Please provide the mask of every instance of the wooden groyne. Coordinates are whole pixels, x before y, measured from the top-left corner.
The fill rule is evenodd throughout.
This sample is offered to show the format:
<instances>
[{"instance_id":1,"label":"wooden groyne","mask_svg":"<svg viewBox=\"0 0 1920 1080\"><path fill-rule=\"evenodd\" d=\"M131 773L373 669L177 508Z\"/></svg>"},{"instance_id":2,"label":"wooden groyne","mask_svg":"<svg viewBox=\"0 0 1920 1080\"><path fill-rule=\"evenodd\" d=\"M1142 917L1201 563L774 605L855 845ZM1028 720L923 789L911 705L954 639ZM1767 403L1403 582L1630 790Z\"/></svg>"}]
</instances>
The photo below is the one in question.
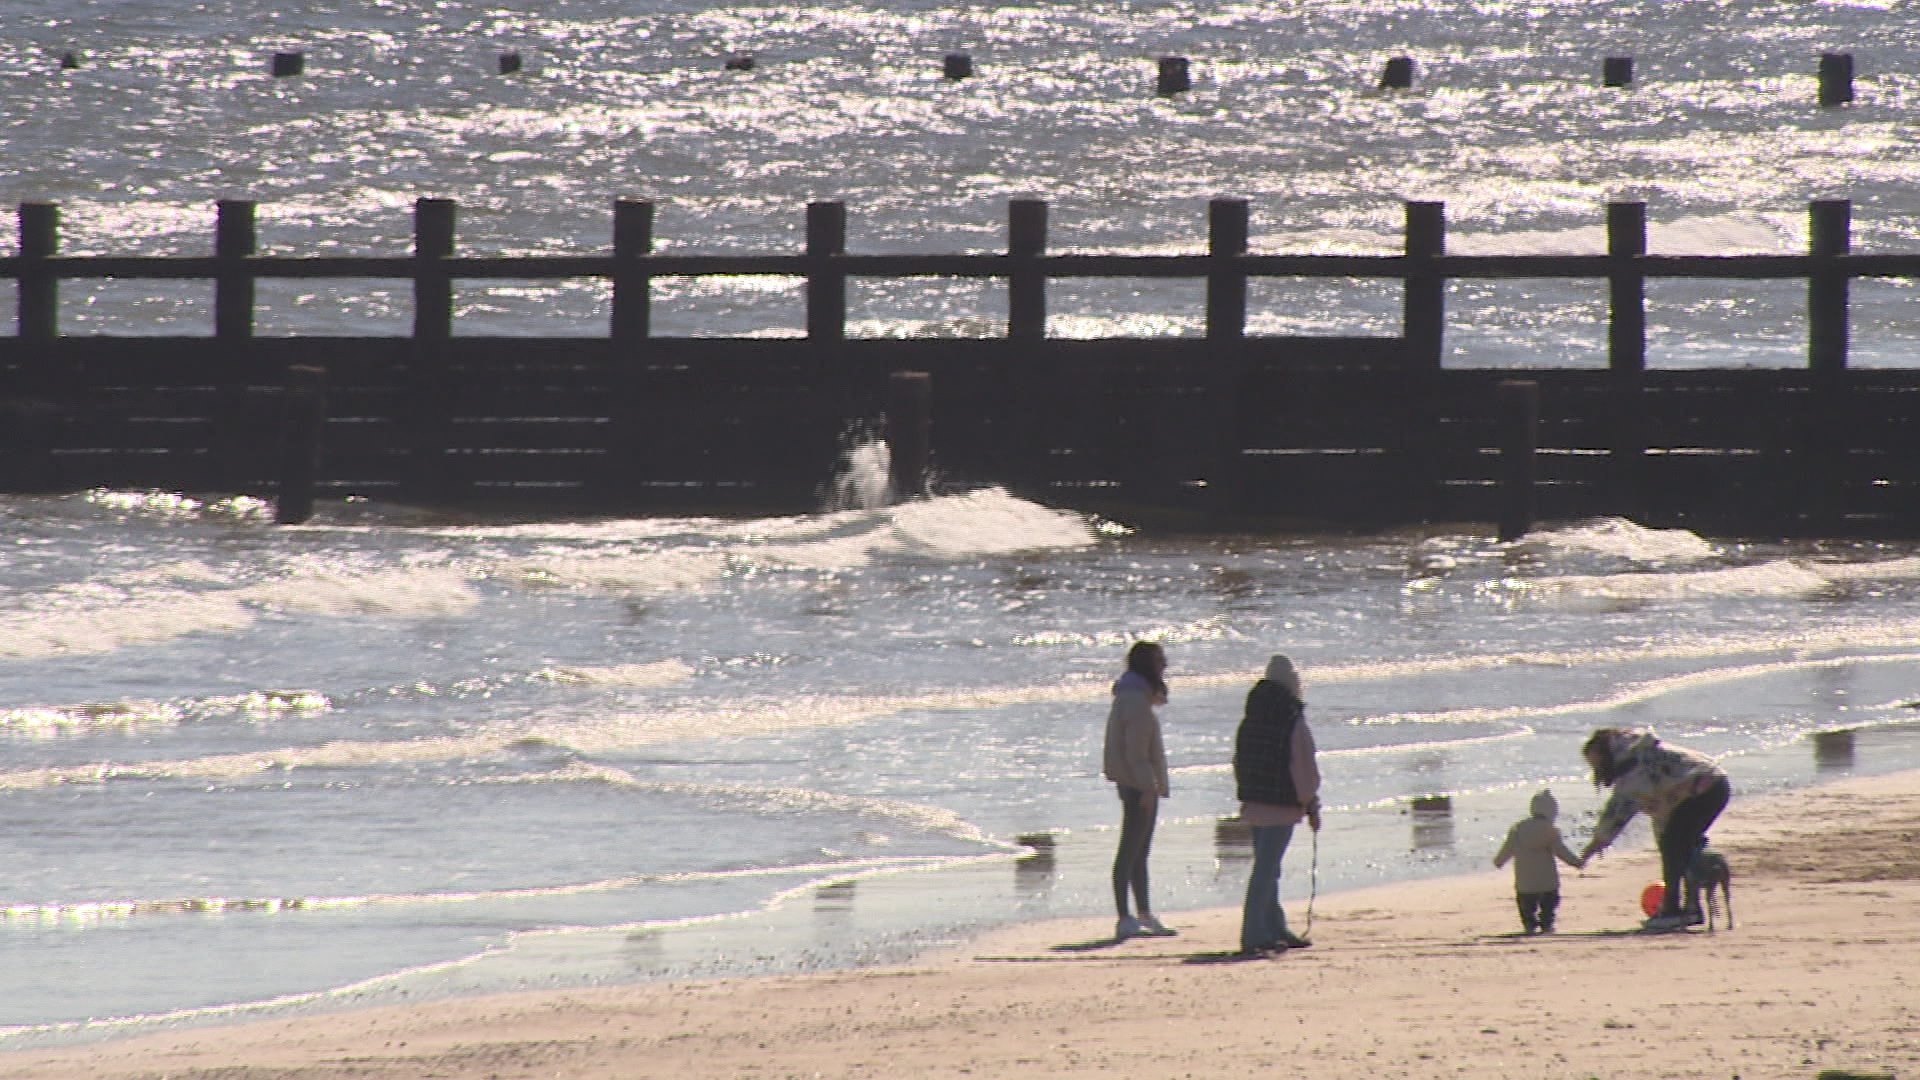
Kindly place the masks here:
<instances>
[{"instance_id":1,"label":"wooden groyne","mask_svg":"<svg viewBox=\"0 0 1920 1080\"><path fill-rule=\"evenodd\" d=\"M56 206L22 205L18 254L0 260L0 275L17 283L17 336L0 339L0 491L45 493L103 486L283 495L282 506L354 495L430 504L575 512L767 512L817 509L850 425L887 418L900 487L920 487L922 454L941 485L1001 484L1048 503L1125 514L1165 513L1208 528L1275 520L1366 529L1420 521L1492 521L1508 532L1533 519L1613 514L1727 534L1903 534L1920 532L1920 371L1849 368L1849 284L1858 277L1920 277L1920 255L1853 254L1847 201L1811 203L1811 248L1799 255L1680 256L1648 254L1644 203L1609 204L1603 255L1451 256L1441 203L1407 203L1403 250L1392 255L1287 255L1250 252L1247 202L1213 201L1205 253L1145 256L1047 253L1047 204L1023 199L1009 205L1007 250L996 254L850 254L842 204L809 204L804 251L780 256L656 253L650 203L616 203L610 253L475 258L456 254L454 203L424 198L415 205L413 254L389 257L259 255L251 202L219 203L212 256L60 256ZM1450 370L1441 365L1448 281L1499 278L1604 280L1609 309L1606 369ZM1789 370L1648 370L1646 283L1655 278L1804 279L1807 290L1807 365ZM854 277L999 279L1007 289L1006 334L994 339L848 339L847 282ZM651 332L651 279L665 276L786 275L805 279L805 337L788 339L667 338ZM1203 338L1060 340L1045 335L1049 284L1063 278L1198 278L1206 284ZM413 293L410 337L267 337L254 334L255 284L265 278L405 280ZM1402 332L1387 336L1265 337L1246 333L1249 281L1265 276L1389 279L1403 283ZM454 333L454 283L469 279L610 281L609 330L598 337L467 337ZM109 279L213 282L210 337L63 336L57 321L62 281Z\"/></svg>"}]
</instances>

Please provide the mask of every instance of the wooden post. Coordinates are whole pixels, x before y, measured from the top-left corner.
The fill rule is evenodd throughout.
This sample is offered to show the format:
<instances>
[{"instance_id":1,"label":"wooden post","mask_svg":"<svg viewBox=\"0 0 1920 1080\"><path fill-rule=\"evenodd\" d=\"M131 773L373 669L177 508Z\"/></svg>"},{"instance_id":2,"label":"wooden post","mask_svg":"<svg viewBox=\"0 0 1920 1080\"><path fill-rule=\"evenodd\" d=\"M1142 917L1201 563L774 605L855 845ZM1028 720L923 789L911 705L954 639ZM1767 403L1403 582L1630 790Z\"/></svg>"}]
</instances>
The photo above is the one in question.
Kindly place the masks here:
<instances>
[{"instance_id":1,"label":"wooden post","mask_svg":"<svg viewBox=\"0 0 1920 1080\"><path fill-rule=\"evenodd\" d=\"M1646 352L1645 277L1641 262L1647 251L1646 204L1641 202L1616 202L1607 205L1607 251L1609 258L1609 305L1608 356L1611 390L1609 401L1612 431L1609 466L1612 502L1621 516L1640 521L1644 513L1647 436L1642 414Z\"/></svg>"},{"instance_id":2,"label":"wooden post","mask_svg":"<svg viewBox=\"0 0 1920 1080\"><path fill-rule=\"evenodd\" d=\"M256 203L245 200L220 200L216 205L215 256L224 263L215 281L215 337L229 343L244 341L252 337L255 300L255 279L241 261L257 254Z\"/></svg>"},{"instance_id":3,"label":"wooden post","mask_svg":"<svg viewBox=\"0 0 1920 1080\"><path fill-rule=\"evenodd\" d=\"M649 448L659 426L657 412L649 413L650 378L643 354L651 334L651 276L638 263L653 252L655 208L651 201L620 199L614 203L613 246L615 265L612 284L610 336L613 342L611 383L615 397L610 406L612 445L595 485L616 505L631 502L637 480L643 478L650 455Z\"/></svg>"},{"instance_id":4,"label":"wooden post","mask_svg":"<svg viewBox=\"0 0 1920 1080\"><path fill-rule=\"evenodd\" d=\"M297 51L278 51L272 54L270 65L271 74L276 78L298 76L304 73L304 53Z\"/></svg>"},{"instance_id":5,"label":"wooden post","mask_svg":"<svg viewBox=\"0 0 1920 1080\"><path fill-rule=\"evenodd\" d=\"M1498 404L1503 436L1501 449L1502 473L1498 527L1498 539L1503 542L1518 539L1530 530L1536 518L1535 494L1539 383L1529 380L1506 380L1497 384Z\"/></svg>"},{"instance_id":6,"label":"wooden post","mask_svg":"<svg viewBox=\"0 0 1920 1080\"><path fill-rule=\"evenodd\" d=\"M839 342L845 339L846 301L846 274L831 261L845 253L846 211L843 202L809 202L806 213L806 254L809 259L806 289L806 329L808 339L816 343Z\"/></svg>"},{"instance_id":7,"label":"wooden post","mask_svg":"<svg viewBox=\"0 0 1920 1080\"><path fill-rule=\"evenodd\" d=\"M1190 63L1186 57L1168 56L1159 58L1156 85L1157 93L1164 96L1185 92L1191 89Z\"/></svg>"},{"instance_id":8,"label":"wooden post","mask_svg":"<svg viewBox=\"0 0 1920 1080\"><path fill-rule=\"evenodd\" d=\"M1852 54L1842 53L1822 53L1818 64L1819 101L1820 107L1834 107L1850 103L1854 100L1854 63Z\"/></svg>"},{"instance_id":9,"label":"wooden post","mask_svg":"<svg viewBox=\"0 0 1920 1080\"><path fill-rule=\"evenodd\" d=\"M222 200L216 203L215 256L219 265L215 279L214 345L221 373L212 441L213 467L219 487L238 492L260 477L259 421L257 404L249 395L256 282L243 261L256 254L255 203L242 200Z\"/></svg>"},{"instance_id":10,"label":"wooden post","mask_svg":"<svg viewBox=\"0 0 1920 1080\"><path fill-rule=\"evenodd\" d=\"M286 375L275 512L275 521L281 524L299 524L311 519L323 448L326 415L325 392L325 369L313 366L295 365L288 368Z\"/></svg>"},{"instance_id":11,"label":"wooden post","mask_svg":"<svg viewBox=\"0 0 1920 1080\"><path fill-rule=\"evenodd\" d=\"M19 248L20 265L17 288L17 334L23 342L38 344L50 342L58 336L58 279L40 263L56 255L58 250L59 210L56 204L22 202L18 208Z\"/></svg>"},{"instance_id":12,"label":"wooden post","mask_svg":"<svg viewBox=\"0 0 1920 1080\"><path fill-rule=\"evenodd\" d=\"M1048 414L1054 394L1053 365L1044 344L1047 334L1047 277L1039 262L1047 248L1048 204L1039 199L1014 199L1008 203L1008 356L1001 368L1009 409L1007 415L1010 432L1003 469L1011 490L1036 497L1042 495L1052 462L1049 453L1052 435Z\"/></svg>"},{"instance_id":13,"label":"wooden post","mask_svg":"<svg viewBox=\"0 0 1920 1080\"><path fill-rule=\"evenodd\" d=\"M1810 203L1810 252L1816 263L1809 277L1808 308L1809 340L1809 368L1816 373L1837 375L1845 371L1848 363L1849 331L1849 277L1834 259L1849 254L1851 205L1848 200L1822 200Z\"/></svg>"},{"instance_id":14,"label":"wooden post","mask_svg":"<svg viewBox=\"0 0 1920 1080\"><path fill-rule=\"evenodd\" d=\"M497 60L497 70L500 75L507 75L519 73L522 69L522 57L516 50L500 53Z\"/></svg>"},{"instance_id":15,"label":"wooden post","mask_svg":"<svg viewBox=\"0 0 1920 1080\"><path fill-rule=\"evenodd\" d=\"M1851 434L1846 422L1850 278L1838 260L1850 253L1851 203L1846 200L1823 200L1810 203L1810 253L1814 261L1808 280L1808 356L1810 387L1807 421L1800 445L1805 464L1799 485L1807 497L1801 504L1809 531L1826 536L1839 526L1845 513L1846 493L1851 486L1849 472Z\"/></svg>"},{"instance_id":16,"label":"wooden post","mask_svg":"<svg viewBox=\"0 0 1920 1080\"><path fill-rule=\"evenodd\" d=\"M416 200L414 226L414 315L413 338L424 341L444 341L451 337L452 313L453 309L451 279L441 260L453 256L456 213L456 203L449 199L420 198Z\"/></svg>"},{"instance_id":17,"label":"wooden post","mask_svg":"<svg viewBox=\"0 0 1920 1080\"><path fill-rule=\"evenodd\" d=\"M416 200L414 224L414 317L407 425L410 453L407 487L410 497L435 498L443 492L449 422L448 345L452 336L452 281L444 263L455 251L456 204L453 200L425 198Z\"/></svg>"},{"instance_id":18,"label":"wooden post","mask_svg":"<svg viewBox=\"0 0 1920 1080\"><path fill-rule=\"evenodd\" d=\"M1411 360L1416 367L1437 371L1443 366L1446 280L1433 269L1429 260L1445 256L1446 238L1445 207L1442 202L1407 202L1405 206L1405 225L1404 252L1409 264L1405 280L1403 299L1403 330Z\"/></svg>"},{"instance_id":19,"label":"wooden post","mask_svg":"<svg viewBox=\"0 0 1920 1080\"><path fill-rule=\"evenodd\" d=\"M1415 63L1412 58L1404 56L1389 58L1385 65L1378 85L1380 89L1389 89L1398 90L1411 88L1414 80Z\"/></svg>"},{"instance_id":20,"label":"wooden post","mask_svg":"<svg viewBox=\"0 0 1920 1080\"><path fill-rule=\"evenodd\" d=\"M945 79L955 81L967 79L974 75L973 60L969 54L962 52L949 52L943 59L943 75Z\"/></svg>"},{"instance_id":21,"label":"wooden post","mask_svg":"<svg viewBox=\"0 0 1920 1080\"><path fill-rule=\"evenodd\" d=\"M1622 88L1630 86L1633 81L1633 56L1608 56L1603 59L1602 81L1605 87L1614 88Z\"/></svg>"},{"instance_id":22,"label":"wooden post","mask_svg":"<svg viewBox=\"0 0 1920 1080\"><path fill-rule=\"evenodd\" d=\"M1211 340L1238 340L1244 338L1248 286L1246 274L1234 265L1234 260L1247 253L1250 229L1249 203L1243 199L1217 198L1209 203L1209 256L1216 261L1207 278L1206 337Z\"/></svg>"},{"instance_id":23,"label":"wooden post","mask_svg":"<svg viewBox=\"0 0 1920 1080\"><path fill-rule=\"evenodd\" d=\"M1409 202L1405 204L1404 252L1407 262L1403 287L1403 348L1407 366L1399 396L1393 407L1400 416L1400 441L1395 449L1403 491L1391 512L1394 520L1432 520L1444 512L1445 479L1442 461L1431 451L1441 433L1437 403L1443 359L1446 284L1430 261L1445 254L1445 207L1440 202Z\"/></svg>"},{"instance_id":24,"label":"wooden post","mask_svg":"<svg viewBox=\"0 0 1920 1080\"><path fill-rule=\"evenodd\" d=\"M616 266L612 286L610 335L617 342L630 344L650 337L650 274L632 264L635 260L651 254L654 246L653 230L655 210L653 202L621 199L614 204L613 249Z\"/></svg>"},{"instance_id":25,"label":"wooden post","mask_svg":"<svg viewBox=\"0 0 1920 1080\"><path fill-rule=\"evenodd\" d=\"M1047 241L1048 205L1042 200L1017 199L1009 201L1008 256L1012 264L1008 277L1008 337L1017 341L1039 341L1046 337L1046 276L1030 262L1044 255Z\"/></svg>"},{"instance_id":26,"label":"wooden post","mask_svg":"<svg viewBox=\"0 0 1920 1080\"><path fill-rule=\"evenodd\" d=\"M923 497L928 494L931 441L931 377L927 372L895 371L889 377L887 410L885 416L885 433L890 455L890 487L895 500Z\"/></svg>"},{"instance_id":27,"label":"wooden post","mask_svg":"<svg viewBox=\"0 0 1920 1080\"><path fill-rule=\"evenodd\" d=\"M1248 252L1250 231L1249 203L1244 199L1216 198L1209 203L1209 256L1216 261L1207 278L1206 337L1212 345L1206 375L1212 418L1210 438L1213 442L1212 461L1207 478L1209 499L1220 513L1238 513L1244 505L1240 412L1245 354L1238 346L1245 339L1248 275L1233 262Z\"/></svg>"}]
</instances>

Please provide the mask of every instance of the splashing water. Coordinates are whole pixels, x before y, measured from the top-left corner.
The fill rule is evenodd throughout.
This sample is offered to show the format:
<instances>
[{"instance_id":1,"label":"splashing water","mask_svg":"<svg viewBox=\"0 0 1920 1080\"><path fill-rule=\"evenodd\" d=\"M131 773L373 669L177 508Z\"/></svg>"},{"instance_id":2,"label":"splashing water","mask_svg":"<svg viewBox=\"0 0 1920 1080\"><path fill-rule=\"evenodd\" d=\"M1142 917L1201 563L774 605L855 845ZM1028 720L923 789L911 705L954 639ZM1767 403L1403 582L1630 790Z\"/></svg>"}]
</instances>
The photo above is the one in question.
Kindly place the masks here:
<instances>
[{"instance_id":1,"label":"splashing water","mask_svg":"<svg viewBox=\"0 0 1920 1080\"><path fill-rule=\"evenodd\" d=\"M830 511L879 509L891 504L893 499L890 477L890 447L883 439L868 438L850 444L843 453L834 477L829 486L826 510Z\"/></svg>"}]
</instances>

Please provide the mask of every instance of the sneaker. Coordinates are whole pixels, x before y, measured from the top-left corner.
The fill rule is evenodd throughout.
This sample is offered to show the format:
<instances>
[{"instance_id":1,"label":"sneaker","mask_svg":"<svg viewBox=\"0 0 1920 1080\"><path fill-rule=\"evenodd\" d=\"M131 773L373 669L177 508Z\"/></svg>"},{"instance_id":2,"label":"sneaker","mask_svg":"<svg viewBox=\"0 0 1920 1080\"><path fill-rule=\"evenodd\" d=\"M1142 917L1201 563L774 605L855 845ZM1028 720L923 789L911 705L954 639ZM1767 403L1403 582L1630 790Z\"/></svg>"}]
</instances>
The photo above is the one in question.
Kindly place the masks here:
<instances>
[{"instance_id":1,"label":"sneaker","mask_svg":"<svg viewBox=\"0 0 1920 1080\"><path fill-rule=\"evenodd\" d=\"M1684 915L1686 919L1686 925L1691 926L1704 924L1705 920L1704 913L1698 908L1692 908L1684 911Z\"/></svg>"},{"instance_id":2,"label":"sneaker","mask_svg":"<svg viewBox=\"0 0 1920 1080\"><path fill-rule=\"evenodd\" d=\"M1241 945L1240 955L1246 957L1267 957L1280 955L1287 951L1287 945L1283 942L1276 942L1255 946Z\"/></svg>"},{"instance_id":3,"label":"sneaker","mask_svg":"<svg viewBox=\"0 0 1920 1080\"><path fill-rule=\"evenodd\" d=\"M1290 931L1282 930L1282 944L1288 949L1303 949L1311 947L1311 941L1297 935Z\"/></svg>"},{"instance_id":4,"label":"sneaker","mask_svg":"<svg viewBox=\"0 0 1920 1080\"><path fill-rule=\"evenodd\" d=\"M1137 920L1138 932L1144 936L1163 937L1177 936L1178 932L1162 923L1156 916L1150 914L1142 916Z\"/></svg>"},{"instance_id":5,"label":"sneaker","mask_svg":"<svg viewBox=\"0 0 1920 1080\"><path fill-rule=\"evenodd\" d=\"M1690 924L1686 915L1678 913L1655 916L1644 921L1642 925L1642 930L1653 931L1660 931L1682 929Z\"/></svg>"},{"instance_id":6,"label":"sneaker","mask_svg":"<svg viewBox=\"0 0 1920 1080\"><path fill-rule=\"evenodd\" d=\"M1124 940L1143 935L1143 927L1140 921L1130 916L1121 916L1117 922L1114 936L1116 940Z\"/></svg>"}]
</instances>

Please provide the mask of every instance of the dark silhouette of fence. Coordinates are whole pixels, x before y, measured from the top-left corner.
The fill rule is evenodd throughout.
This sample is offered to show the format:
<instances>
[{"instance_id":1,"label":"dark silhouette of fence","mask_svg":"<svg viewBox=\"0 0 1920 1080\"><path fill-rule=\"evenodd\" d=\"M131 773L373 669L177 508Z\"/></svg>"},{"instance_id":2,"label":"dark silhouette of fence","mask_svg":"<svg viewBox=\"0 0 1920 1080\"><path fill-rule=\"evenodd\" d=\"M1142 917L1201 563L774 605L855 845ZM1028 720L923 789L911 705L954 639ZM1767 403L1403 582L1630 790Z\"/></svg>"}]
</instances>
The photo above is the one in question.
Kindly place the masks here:
<instances>
[{"instance_id":1,"label":"dark silhouette of fence","mask_svg":"<svg viewBox=\"0 0 1920 1080\"><path fill-rule=\"evenodd\" d=\"M1648 255L1644 203L1609 204L1604 255L1449 256L1441 203L1407 203L1403 251L1392 255L1253 254L1246 201L1214 200L1204 254L1147 256L1047 253L1047 204L1012 201L1004 254L849 254L842 204L809 204L804 252L788 255L657 254L651 203L616 202L610 254L474 257L456 255L454 203L424 198L415 205L413 254L391 257L258 255L251 202L220 202L211 257L60 256L56 206L21 205L19 253L0 262L18 289L18 336L0 339L0 491L67 491L105 485L280 494L288 521L313 497L354 494L436 504L622 512L810 510L853 423L887 416L897 451L895 482L912 489L926 459L947 485L1000 483L1050 503L1229 527L1257 520L1368 528L1418 521L1498 521L1509 534L1534 518L1614 514L1725 533L1900 533L1920 529L1920 456L1913 453L1920 371L1848 368L1849 283L1857 277L1920 277L1920 255L1852 254L1849 202L1812 202L1810 251L1795 255ZM1448 280L1567 277L1606 281L1610 311L1606 370L1449 370L1441 366ZM1797 370L1647 370L1645 284L1652 278L1801 279L1807 281L1807 365ZM1007 283L1007 331L1002 339L848 340L846 286L851 277L995 278ZM670 339L651 333L650 280L663 275L785 275L805 278L804 339ZM1101 277L1203 279L1206 329L1202 338L1063 340L1046 337L1049 281ZM1403 284L1403 329L1391 336L1263 337L1246 334L1248 281L1264 276L1395 279ZM253 328L257 280L394 278L412 283L411 337L257 337ZM609 333L588 339L455 336L454 282L498 279L611 281ZM58 324L60 282L99 278L212 281L212 337L63 337Z\"/></svg>"}]
</instances>

